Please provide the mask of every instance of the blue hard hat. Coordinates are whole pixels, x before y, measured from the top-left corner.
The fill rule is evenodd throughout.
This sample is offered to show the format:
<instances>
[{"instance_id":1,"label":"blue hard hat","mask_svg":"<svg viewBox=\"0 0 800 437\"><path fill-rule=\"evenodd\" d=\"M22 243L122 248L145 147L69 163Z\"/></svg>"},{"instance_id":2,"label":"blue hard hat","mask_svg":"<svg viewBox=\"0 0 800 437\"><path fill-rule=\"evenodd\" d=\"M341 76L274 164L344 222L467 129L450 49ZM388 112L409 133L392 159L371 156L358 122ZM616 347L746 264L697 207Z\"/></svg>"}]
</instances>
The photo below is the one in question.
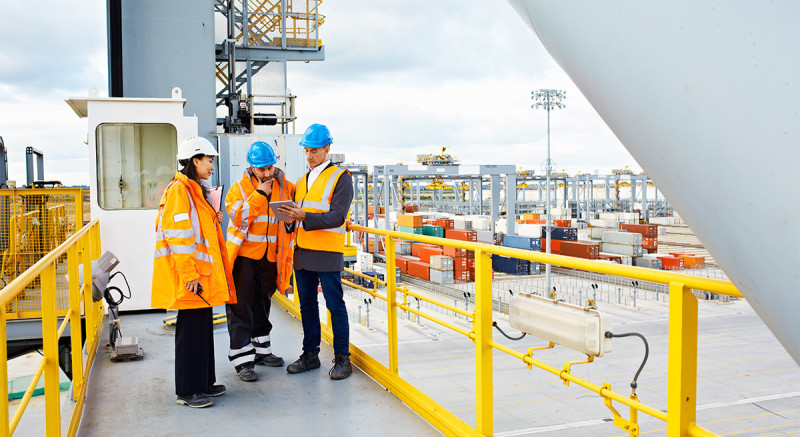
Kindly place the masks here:
<instances>
[{"instance_id":1,"label":"blue hard hat","mask_svg":"<svg viewBox=\"0 0 800 437\"><path fill-rule=\"evenodd\" d=\"M313 124L307 128L299 145L303 147L316 148L320 148L332 143L333 139L327 127L321 124Z\"/></svg>"},{"instance_id":2,"label":"blue hard hat","mask_svg":"<svg viewBox=\"0 0 800 437\"><path fill-rule=\"evenodd\" d=\"M252 144L249 149L246 160L252 166L258 168L267 167L273 165L277 162L277 157L272 147L268 143L261 141L257 141Z\"/></svg>"}]
</instances>

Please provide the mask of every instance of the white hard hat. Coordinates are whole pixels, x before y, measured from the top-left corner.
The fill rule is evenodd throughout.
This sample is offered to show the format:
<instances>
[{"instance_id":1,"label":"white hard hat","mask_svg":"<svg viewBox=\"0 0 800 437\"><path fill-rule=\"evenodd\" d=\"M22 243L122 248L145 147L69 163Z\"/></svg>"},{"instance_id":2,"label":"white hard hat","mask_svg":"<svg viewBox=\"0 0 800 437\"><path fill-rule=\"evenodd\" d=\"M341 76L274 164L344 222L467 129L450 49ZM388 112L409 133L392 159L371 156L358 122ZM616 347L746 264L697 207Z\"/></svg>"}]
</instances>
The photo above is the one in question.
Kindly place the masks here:
<instances>
[{"instance_id":1,"label":"white hard hat","mask_svg":"<svg viewBox=\"0 0 800 437\"><path fill-rule=\"evenodd\" d=\"M178 146L177 159L180 160L186 160L200 154L208 156L218 156L218 153L211 143L206 139L202 137L198 137L190 137L182 141Z\"/></svg>"}]
</instances>

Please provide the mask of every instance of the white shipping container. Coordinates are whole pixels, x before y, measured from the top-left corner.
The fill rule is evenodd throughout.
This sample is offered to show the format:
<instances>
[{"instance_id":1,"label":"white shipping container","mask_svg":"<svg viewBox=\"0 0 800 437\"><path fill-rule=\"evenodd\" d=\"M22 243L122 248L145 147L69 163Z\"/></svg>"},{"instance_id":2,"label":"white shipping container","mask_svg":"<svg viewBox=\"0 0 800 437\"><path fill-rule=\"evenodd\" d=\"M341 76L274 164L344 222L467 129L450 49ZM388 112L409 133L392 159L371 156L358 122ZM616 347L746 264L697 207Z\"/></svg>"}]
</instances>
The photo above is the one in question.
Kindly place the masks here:
<instances>
[{"instance_id":1,"label":"white shipping container","mask_svg":"<svg viewBox=\"0 0 800 437\"><path fill-rule=\"evenodd\" d=\"M479 216L471 218L472 230L486 230L486 231L490 230L490 218L483 216Z\"/></svg>"},{"instance_id":2,"label":"white shipping container","mask_svg":"<svg viewBox=\"0 0 800 437\"><path fill-rule=\"evenodd\" d=\"M621 261L622 265L631 266L633 265L633 261L634 257L623 255L621 257Z\"/></svg>"},{"instance_id":3,"label":"white shipping container","mask_svg":"<svg viewBox=\"0 0 800 437\"><path fill-rule=\"evenodd\" d=\"M581 241L588 241L592 239L591 234L591 230L587 228L588 229L578 229L578 240Z\"/></svg>"},{"instance_id":4,"label":"white shipping container","mask_svg":"<svg viewBox=\"0 0 800 437\"><path fill-rule=\"evenodd\" d=\"M541 237L542 228L544 227L543 225L531 224L517 224L517 234L520 236L539 238Z\"/></svg>"},{"instance_id":5,"label":"white shipping container","mask_svg":"<svg viewBox=\"0 0 800 437\"><path fill-rule=\"evenodd\" d=\"M630 256L642 256L642 249L641 245L636 246L632 245L618 244L606 242L602 242L600 251L609 253L614 254Z\"/></svg>"},{"instance_id":6,"label":"white shipping container","mask_svg":"<svg viewBox=\"0 0 800 437\"><path fill-rule=\"evenodd\" d=\"M459 230L472 230L472 222L470 221L466 221L465 219L461 218L454 218L454 229Z\"/></svg>"},{"instance_id":7,"label":"white shipping container","mask_svg":"<svg viewBox=\"0 0 800 437\"><path fill-rule=\"evenodd\" d=\"M454 274L452 270L448 271L444 271L432 269L430 269L430 282L441 284L454 284Z\"/></svg>"},{"instance_id":8,"label":"white shipping container","mask_svg":"<svg viewBox=\"0 0 800 437\"><path fill-rule=\"evenodd\" d=\"M602 241L610 243L637 246L635 245L642 246L642 235L637 233L631 233L623 231L612 231L603 231L602 237Z\"/></svg>"},{"instance_id":9,"label":"white shipping container","mask_svg":"<svg viewBox=\"0 0 800 437\"><path fill-rule=\"evenodd\" d=\"M440 255L434 255L430 257L430 268L441 271L452 271L454 268L453 260L451 257Z\"/></svg>"},{"instance_id":10,"label":"white shipping container","mask_svg":"<svg viewBox=\"0 0 800 437\"><path fill-rule=\"evenodd\" d=\"M662 261L659 259L653 259L641 257L635 257L634 260L634 264L635 266L661 270L662 266Z\"/></svg>"},{"instance_id":11,"label":"white shipping container","mask_svg":"<svg viewBox=\"0 0 800 437\"><path fill-rule=\"evenodd\" d=\"M589 222L591 227L619 229L620 222L617 220L593 219Z\"/></svg>"},{"instance_id":12,"label":"white shipping container","mask_svg":"<svg viewBox=\"0 0 800 437\"><path fill-rule=\"evenodd\" d=\"M411 255L411 243L407 241L395 241L395 250L397 254L402 255Z\"/></svg>"},{"instance_id":13,"label":"white shipping container","mask_svg":"<svg viewBox=\"0 0 800 437\"><path fill-rule=\"evenodd\" d=\"M603 232L610 231L615 229L603 227L592 227L591 229L590 227L591 234L591 238L597 240L602 240L602 238Z\"/></svg>"},{"instance_id":14,"label":"white shipping container","mask_svg":"<svg viewBox=\"0 0 800 437\"><path fill-rule=\"evenodd\" d=\"M475 231L477 235L477 241L481 243L493 244L494 242L494 236L492 232L488 230L475 230Z\"/></svg>"}]
</instances>

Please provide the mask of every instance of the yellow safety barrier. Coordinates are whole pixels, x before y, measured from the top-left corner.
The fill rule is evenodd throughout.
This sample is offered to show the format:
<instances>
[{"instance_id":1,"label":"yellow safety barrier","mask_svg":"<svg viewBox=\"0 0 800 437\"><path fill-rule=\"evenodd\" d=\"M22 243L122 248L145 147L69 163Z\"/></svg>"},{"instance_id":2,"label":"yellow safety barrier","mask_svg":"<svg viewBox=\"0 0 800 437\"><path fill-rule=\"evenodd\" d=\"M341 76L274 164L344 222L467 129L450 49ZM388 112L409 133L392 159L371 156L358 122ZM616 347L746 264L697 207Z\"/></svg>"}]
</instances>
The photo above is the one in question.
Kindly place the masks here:
<instances>
[{"instance_id":1,"label":"yellow safety barrier","mask_svg":"<svg viewBox=\"0 0 800 437\"><path fill-rule=\"evenodd\" d=\"M60 401L58 341L69 324L72 348L73 396L75 403L68 430L68 436L75 436L82 415L88 380L97 349L105 311L102 302L93 302L92 296L91 261L100 257L100 244L99 221L95 219L44 256L0 291L0 305L6 305L28 289L36 280L41 286L41 301L43 358L13 417L9 420L7 355L7 318L5 312L0 311L0 396L4 401L4 406L0 408L0 437L8 436L13 434L23 414L42 375L44 375L44 392L46 416L46 436L57 436L61 434L61 411ZM58 318L62 315L57 311L57 286L56 275L68 273L68 307L64 312L60 327ZM85 319L87 337L84 345L81 330L81 316ZM83 264L83 285L79 287L79 267ZM84 347L88 353L84 363L83 351Z\"/></svg>"},{"instance_id":2,"label":"yellow safety barrier","mask_svg":"<svg viewBox=\"0 0 800 437\"><path fill-rule=\"evenodd\" d=\"M571 382L600 395L614 416L614 424L635 436L639 435L638 412L666 421L668 435L708 436L714 434L696 424L697 347L697 300L691 290L702 290L735 297L743 297L731 282L656 270L605 263L570 257L497 246L349 225L348 230L386 237L386 272L396 271L394 238L471 250L475 252L475 304L473 312L468 312L412 292L404 288L398 290L394 274L387 274L385 282L348 269L348 272L372 280L373 290L344 282L387 302L389 349L389 367L385 366L354 346L350 345L352 361L446 435L493 435L493 388L492 351L496 349L519 359L529 368L536 367L551 373L567 384ZM598 385L570 374L570 366L592 361L568 362L561 369L533 358L534 347L523 353L492 341L492 271L491 254L670 285L667 413L641 403L635 394L628 396L612 391L609 383ZM476 344L476 427L470 426L400 377L396 318L398 307L466 336ZM471 332L407 305L407 296L412 296L473 319ZM296 292L294 301L276 294L276 300L299 319L300 315ZM613 406L612 401L630 407L630 417L625 420ZM328 325L322 324L322 337L329 342L333 342L329 319ZM378 294L377 283L385 286L386 295ZM396 298L398 291L404 295L402 304Z\"/></svg>"},{"instance_id":3,"label":"yellow safety barrier","mask_svg":"<svg viewBox=\"0 0 800 437\"><path fill-rule=\"evenodd\" d=\"M0 266L0 280L4 286L10 283L82 227L84 222L83 213L84 190L77 188L57 188L55 189L0 189L0 252L2 252L2 262ZM5 302L4 310L8 319L31 318L38 318L42 316L41 298L40 293L41 288L38 277L13 299ZM64 316L69 306L65 274L66 262L57 263L56 281L56 310L59 316Z\"/></svg>"}]
</instances>

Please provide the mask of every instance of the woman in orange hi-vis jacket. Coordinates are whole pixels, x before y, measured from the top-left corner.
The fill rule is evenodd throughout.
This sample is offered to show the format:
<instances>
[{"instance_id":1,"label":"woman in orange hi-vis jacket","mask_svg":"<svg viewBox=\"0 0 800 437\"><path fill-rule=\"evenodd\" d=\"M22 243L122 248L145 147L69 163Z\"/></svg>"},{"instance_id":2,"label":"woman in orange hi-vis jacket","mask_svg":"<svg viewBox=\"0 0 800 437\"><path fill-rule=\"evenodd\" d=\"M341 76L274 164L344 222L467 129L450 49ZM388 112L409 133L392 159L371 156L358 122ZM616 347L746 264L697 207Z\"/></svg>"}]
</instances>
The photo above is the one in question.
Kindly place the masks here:
<instances>
[{"instance_id":1,"label":"woman in orange hi-vis jacket","mask_svg":"<svg viewBox=\"0 0 800 437\"><path fill-rule=\"evenodd\" d=\"M208 190L202 181L209 178L213 170L213 157L218 154L209 141L199 137L192 137L179 144L177 158L182 167L161 197L156 225L157 238L154 259L151 304L154 308L177 309L175 360L175 384L178 404L199 408L213 405L209 397L222 395L226 389L224 385L216 385L213 337L212 306L237 302L223 234L220 224L222 213L215 211L208 200Z\"/></svg>"}]
</instances>

